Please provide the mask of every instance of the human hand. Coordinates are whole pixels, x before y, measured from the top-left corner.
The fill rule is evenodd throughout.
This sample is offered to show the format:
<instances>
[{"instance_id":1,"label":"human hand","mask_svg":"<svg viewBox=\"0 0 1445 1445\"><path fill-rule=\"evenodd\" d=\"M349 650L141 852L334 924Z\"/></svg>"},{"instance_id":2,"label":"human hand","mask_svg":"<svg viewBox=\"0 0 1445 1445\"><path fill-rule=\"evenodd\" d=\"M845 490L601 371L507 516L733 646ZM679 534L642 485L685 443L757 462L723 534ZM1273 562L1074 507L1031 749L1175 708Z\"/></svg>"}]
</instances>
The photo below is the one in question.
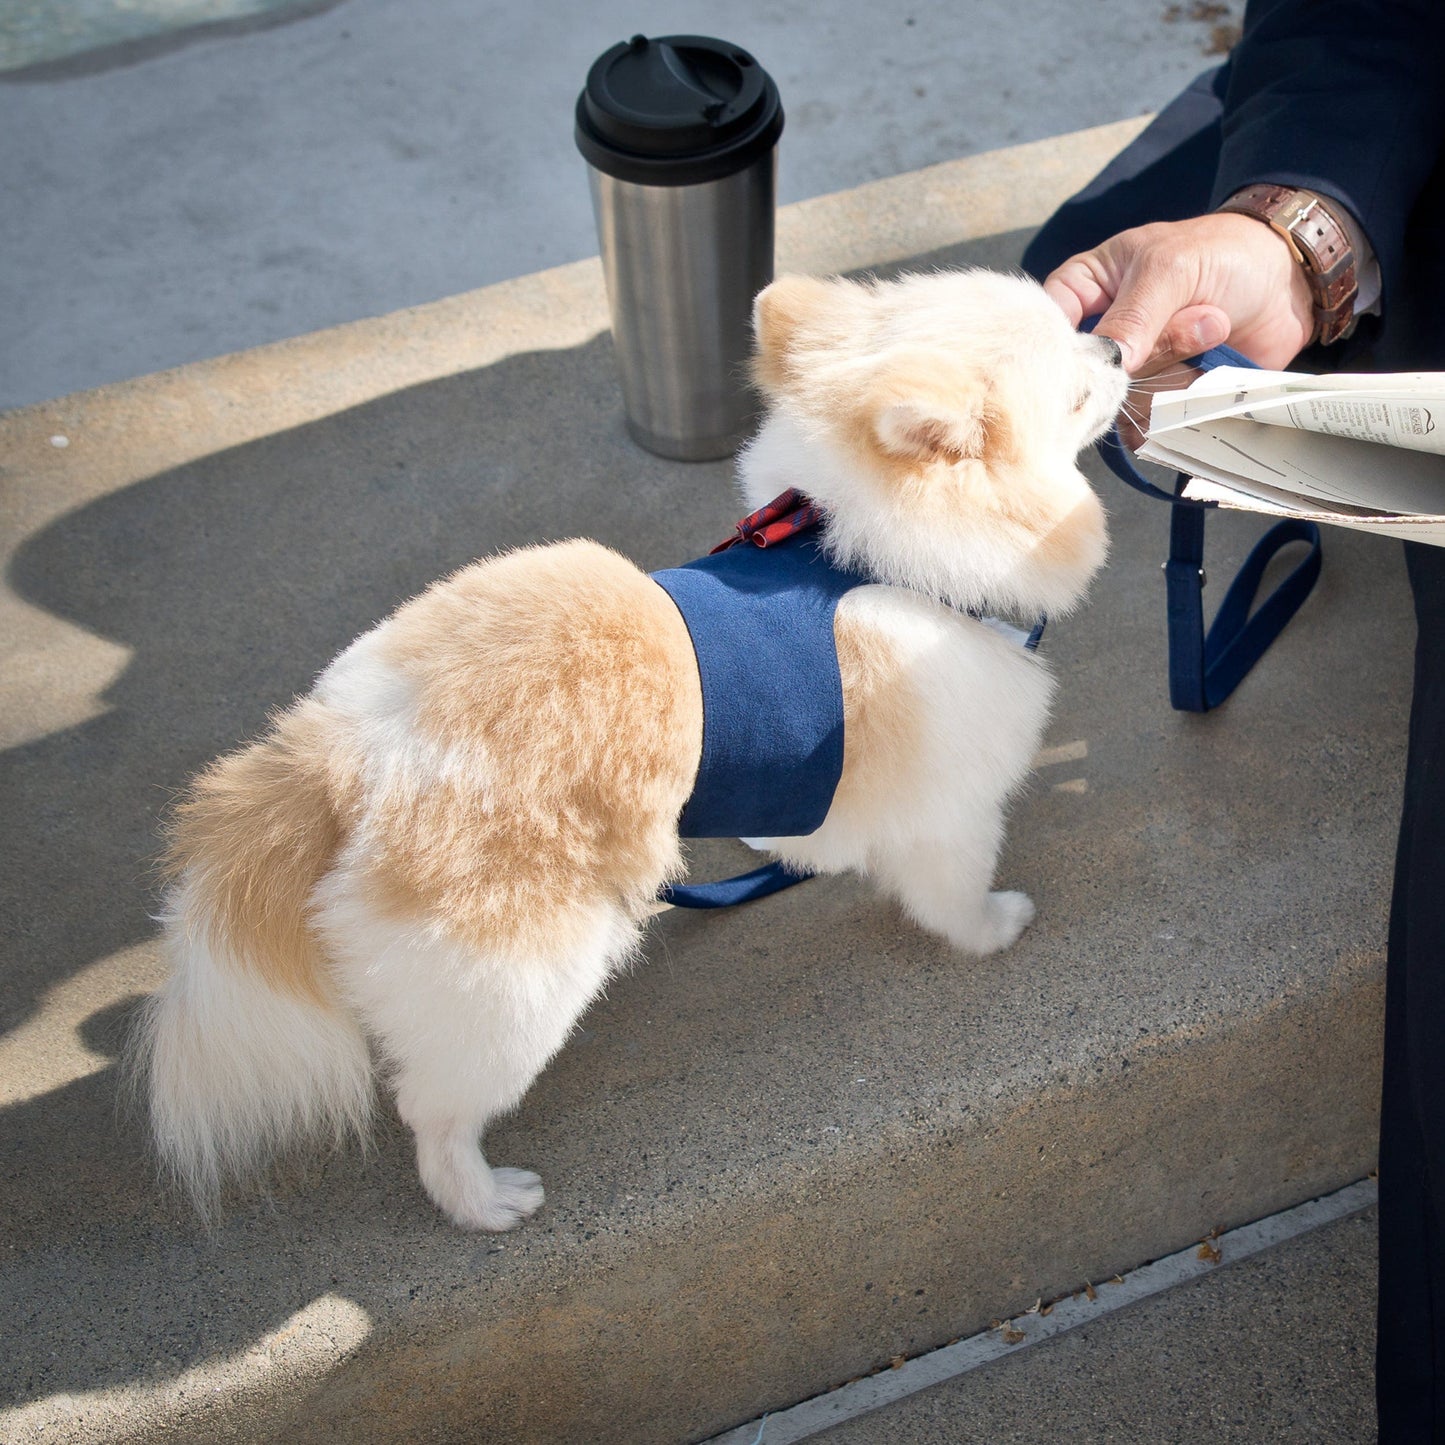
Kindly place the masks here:
<instances>
[{"instance_id":1,"label":"human hand","mask_svg":"<svg viewBox=\"0 0 1445 1445\"><path fill-rule=\"evenodd\" d=\"M1044 287L1076 327L1084 317L1101 315L1095 333L1113 337L1123 350L1126 369L1144 383L1133 392L1126 412L1146 426L1148 397L1153 391L1185 385L1194 376L1179 365L1185 359L1225 341L1258 364L1275 370L1286 366L1310 340L1314 327L1312 298L1303 268L1294 258L1283 237L1255 218L1234 213L1215 213L1184 221L1153 224L1123 232L1091 251L1069 258L1044 281ZM1125 442L1138 444L1126 414Z\"/></svg>"}]
</instances>

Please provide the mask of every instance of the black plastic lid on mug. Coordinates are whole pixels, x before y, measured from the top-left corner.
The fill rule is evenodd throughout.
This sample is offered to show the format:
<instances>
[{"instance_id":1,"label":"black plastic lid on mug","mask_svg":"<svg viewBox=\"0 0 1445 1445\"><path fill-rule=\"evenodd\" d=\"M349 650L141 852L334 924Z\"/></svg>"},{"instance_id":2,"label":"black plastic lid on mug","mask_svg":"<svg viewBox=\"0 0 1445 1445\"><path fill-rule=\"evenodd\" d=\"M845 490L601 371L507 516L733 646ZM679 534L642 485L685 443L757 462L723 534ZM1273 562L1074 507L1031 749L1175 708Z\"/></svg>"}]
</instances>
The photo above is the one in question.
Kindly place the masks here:
<instances>
[{"instance_id":1,"label":"black plastic lid on mug","mask_svg":"<svg viewBox=\"0 0 1445 1445\"><path fill-rule=\"evenodd\" d=\"M656 185L685 185L720 179L745 168L775 145L783 127L783 113L776 85L749 53L722 40L683 34L652 39L639 35L608 50L592 66L576 107L576 144L587 162L599 171L625 182Z\"/></svg>"}]
</instances>

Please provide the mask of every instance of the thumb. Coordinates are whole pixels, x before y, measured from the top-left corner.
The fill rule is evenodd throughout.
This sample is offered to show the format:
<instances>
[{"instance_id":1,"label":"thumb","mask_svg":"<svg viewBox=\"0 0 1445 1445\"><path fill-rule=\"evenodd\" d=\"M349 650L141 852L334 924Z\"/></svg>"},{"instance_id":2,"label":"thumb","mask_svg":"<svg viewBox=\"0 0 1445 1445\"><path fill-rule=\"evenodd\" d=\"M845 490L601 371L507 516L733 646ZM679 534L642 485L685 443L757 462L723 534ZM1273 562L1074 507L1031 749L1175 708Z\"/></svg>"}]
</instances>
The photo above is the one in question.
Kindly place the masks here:
<instances>
[{"instance_id":1,"label":"thumb","mask_svg":"<svg viewBox=\"0 0 1445 1445\"><path fill-rule=\"evenodd\" d=\"M1148 351L1140 359L1117 333L1110 330L1109 316L1102 319L1097 329L1099 334L1112 335L1124 352L1124 365L1130 375L1138 377L1153 376L1228 340L1231 333L1229 317L1221 308L1207 304L1187 305L1167 318Z\"/></svg>"},{"instance_id":2,"label":"thumb","mask_svg":"<svg viewBox=\"0 0 1445 1445\"><path fill-rule=\"evenodd\" d=\"M1229 337L1231 329L1228 315L1220 308L1206 304L1185 307L1173 316L1165 329L1162 341L1163 355L1150 358L1165 366L1177 360L1195 356L1225 342Z\"/></svg>"}]
</instances>

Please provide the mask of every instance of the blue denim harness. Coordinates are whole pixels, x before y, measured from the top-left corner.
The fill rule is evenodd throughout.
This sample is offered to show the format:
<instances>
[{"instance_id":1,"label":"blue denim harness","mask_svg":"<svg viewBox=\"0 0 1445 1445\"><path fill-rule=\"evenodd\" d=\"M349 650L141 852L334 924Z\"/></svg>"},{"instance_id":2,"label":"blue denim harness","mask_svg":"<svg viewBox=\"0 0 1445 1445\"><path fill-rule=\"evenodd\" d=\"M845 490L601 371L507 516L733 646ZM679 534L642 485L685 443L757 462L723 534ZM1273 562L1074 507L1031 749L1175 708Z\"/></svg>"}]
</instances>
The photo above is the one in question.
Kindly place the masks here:
<instances>
[{"instance_id":1,"label":"blue denim harness","mask_svg":"<svg viewBox=\"0 0 1445 1445\"><path fill-rule=\"evenodd\" d=\"M679 607L695 649L702 688L703 738L698 777L678 824L681 837L796 837L814 832L825 821L842 771L844 751L843 695L833 624L839 600L849 591L874 579L836 564L823 549L816 528L820 515L797 494L788 494L743 521L725 548L682 566L650 574ZM806 878L772 862L737 878L701 885L676 885L663 889L662 900L684 907L719 907L764 896ZM1023 645L1032 651L1042 631L1042 620Z\"/></svg>"},{"instance_id":2,"label":"blue denim harness","mask_svg":"<svg viewBox=\"0 0 1445 1445\"><path fill-rule=\"evenodd\" d=\"M702 687L704 722L701 758L695 788L681 815L679 830L682 837L790 837L812 833L824 822L842 770L844 728L842 687L834 637L834 617L840 597L871 579L838 566L822 550L816 532L802 532L765 548L744 544L653 575L681 611L696 652Z\"/></svg>"}]
</instances>

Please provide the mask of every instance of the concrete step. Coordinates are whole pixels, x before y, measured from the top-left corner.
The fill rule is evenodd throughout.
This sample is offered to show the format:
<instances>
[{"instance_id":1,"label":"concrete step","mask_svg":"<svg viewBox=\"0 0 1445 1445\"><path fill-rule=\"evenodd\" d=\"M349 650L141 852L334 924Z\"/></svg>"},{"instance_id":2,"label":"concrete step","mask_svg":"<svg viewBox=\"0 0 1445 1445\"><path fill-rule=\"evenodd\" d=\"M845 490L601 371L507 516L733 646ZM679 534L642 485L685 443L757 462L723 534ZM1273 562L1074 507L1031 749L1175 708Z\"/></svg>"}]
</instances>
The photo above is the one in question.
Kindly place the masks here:
<instances>
[{"instance_id":1,"label":"concrete step","mask_svg":"<svg viewBox=\"0 0 1445 1445\"><path fill-rule=\"evenodd\" d=\"M488 1147L493 1160L542 1172L549 1204L531 1224L501 1239L454 1232L420 1195L403 1130L393 1124L370 1157L337 1156L202 1235L155 1186L136 1122L118 1107L118 1031L158 975L147 870L166 793L308 681L337 648L403 597L477 553L541 538L588 533L654 567L694 555L734 520L727 467L672 465L631 448L621 428L599 270L589 261L422 308L0 416L9 583L0 601L5 971L0 989L0 1332L0 1439L675 1441L705 1437L1235 1224L1358 1179L1372 1167L1384 919L1408 683L1410 624L1399 557L1375 538L1331 535L1319 592L1227 709L1200 720L1167 709L1160 577L1166 515L1105 479L1115 559L1085 612L1052 625L1046 647L1063 686L1036 788L1016 810L1001 881L1035 896L1041 917L1015 950L977 963L951 955L853 880L825 880L726 915L659 917L643 965L616 985ZM779 262L791 270L1015 262L1027 232L1134 131L1133 122L923 171L784 210ZM1209 569L1224 578L1259 529L1248 519L1210 519ZM700 874L742 863L738 845L698 848Z\"/></svg>"}]
</instances>

